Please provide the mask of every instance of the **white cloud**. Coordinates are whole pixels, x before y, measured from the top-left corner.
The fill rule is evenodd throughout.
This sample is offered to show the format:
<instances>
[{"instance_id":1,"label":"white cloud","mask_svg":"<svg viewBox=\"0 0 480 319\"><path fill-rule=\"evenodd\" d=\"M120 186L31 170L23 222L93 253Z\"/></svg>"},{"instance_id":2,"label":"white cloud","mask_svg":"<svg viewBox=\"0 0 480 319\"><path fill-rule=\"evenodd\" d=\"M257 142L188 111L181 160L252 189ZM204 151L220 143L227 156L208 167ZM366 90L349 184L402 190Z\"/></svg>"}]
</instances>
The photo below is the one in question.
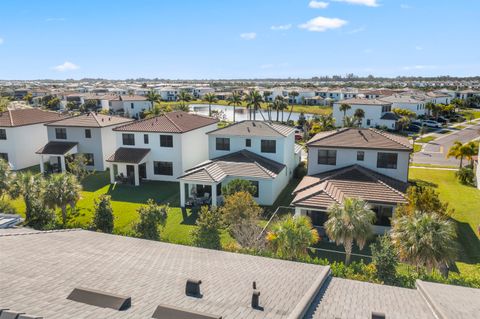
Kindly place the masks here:
<instances>
[{"instance_id":1,"label":"white cloud","mask_svg":"<svg viewBox=\"0 0 480 319\"><path fill-rule=\"evenodd\" d=\"M243 39L248 40L252 40L256 38L257 34L254 32L247 32L249 33L244 33L240 34L240 37Z\"/></svg>"},{"instance_id":2,"label":"white cloud","mask_svg":"<svg viewBox=\"0 0 480 319\"><path fill-rule=\"evenodd\" d=\"M287 25L283 25L271 26L271 30L276 31L280 31L289 30L292 26L292 24L285 24Z\"/></svg>"},{"instance_id":3,"label":"white cloud","mask_svg":"<svg viewBox=\"0 0 480 319\"><path fill-rule=\"evenodd\" d=\"M53 69L60 72L70 71L74 70L79 69L79 66L73 63L67 61L62 64L54 67Z\"/></svg>"},{"instance_id":4,"label":"white cloud","mask_svg":"<svg viewBox=\"0 0 480 319\"><path fill-rule=\"evenodd\" d=\"M334 29L339 28L347 24L347 21L337 18L331 18L323 17L319 16L306 22L306 23L299 25L299 28L306 29L309 31L319 32L323 32L329 29Z\"/></svg>"},{"instance_id":5,"label":"white cloud","mask_svg":"<svg viewBox=\"0 0 480 319\"><path fill-rule=\"evenodd\" d=\"M410 9L413 7L407 4L401 4L400 7L402 9Z\"/></svg>"},{"instance_id":6,"label":"white cloud","mask_svg":"<svg viewBox=\"0 0 480 319\"><path fill-rule=\"evenodd\" d=\"M417 46L414 48L418 51L424 50L423 49L423 47L421 46Z\"/></svg>"},{"instance_id":7,"label":"white cloud","mask_svg":"<svg viewBox=\"0 0 480 319\"><path fill-rule=\"evenodd\" d=\"M435 65L414 65L412 66L406 66L401 69L406 70L420 70L431 69L435 69L439 67Z\"/></svg>"},{"instance_id":8,"label":"white cloud","mask_svg":"<svg viewBox=\"0 0 480 319\"><path fill-rule=\"evenodd\" d=\"M0 37L0 45L4 43L4 39Z\"/></svg>"},{"instance_id":9,"label":"white cloud","mask_svg":"<svg viewBox=\"0 0 480 319\"><path fill-rule=\"evenodd\" d=\"M359 5L363 5L371 7L376 7L380 5L377 2L377 0L333 0L331 1L339 2L343 2L351 4Z\"/></svg>"},{"instance_id":10,"label":"white cloud","mask_svg":"<svg viewBox=\"0 0 480 319\"><path fill-rule=\"evenodd\" d=\"M329 3L321 1L317 1L314 0L310 1L308 6L311 8L318 9L324 9L328 7Z\"/></svg>"}]
</instances>

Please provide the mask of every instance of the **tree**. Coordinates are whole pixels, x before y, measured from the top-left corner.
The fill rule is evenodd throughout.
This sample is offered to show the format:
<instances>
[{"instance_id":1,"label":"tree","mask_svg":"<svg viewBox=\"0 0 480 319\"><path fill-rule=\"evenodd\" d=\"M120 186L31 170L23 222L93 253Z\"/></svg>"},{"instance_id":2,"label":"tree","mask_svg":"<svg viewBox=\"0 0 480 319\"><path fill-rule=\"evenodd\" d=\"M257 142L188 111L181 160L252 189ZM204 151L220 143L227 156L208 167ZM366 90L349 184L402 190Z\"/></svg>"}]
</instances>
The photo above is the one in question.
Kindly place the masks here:
<instances>
[{"instance_id":1,"label":"tree","mask_svg":"<svg viewBox=\"0 0 480 319\"><path fill-rule=\"evenodd\" d=\"M156 103L160 103L161 99L161 96L153 89L151 89L146 95L146 99L151 102L152 108Z\"/></svg>"},{"instance_id":2,"label":"tree","mask_svg":"<svg viewBox=\"0 0 480 319\"><path fill-rule=\"evenodd\" d=\"M263 98L264 102L268 102L268 100L269 98L272 93L271 91L265 90L262 95L263 95ZM271 117L272 103L268 103L267 106L267 110L268 120L271 121Z\"/></svg>"},{"instance_id":3,"label":"tree","mask_svg":"<svg viewBox=\"0 0 480 319\"><path fill-rule=\"evenodd\" d=\"M170 107L167 105L164 106L159 103L155 103L151 109L144 111L143 115L145 119L146 118L151 118L159 116L164 114L165 113L170 112L172 111L171 107Z\"/></svg>"},{"instance_id":4,"label":"tree","mask_svg":"<svg viewBox=\"0 0 480 319\"><path fill-rule=\"evenodd\" d=\"M69 101L68 103L67 101L65 108L66 106L66 109L71 111L77 108L77 104L75 102L71 101Z\"/></svg>"},{"instance_id":5,"label":"tree","mask_svg":"<svg viewBox=\"0 0 480 319\"><path fill-rule=\"evenodd\" d=\"M257 220L249 220L247 219L233 225L230 225L229 229L230 233L237 243L242 247L259 251L264 249L266 245L266 238L260 236L263 230L259 225Z\"/></svg>"},{"instance_id":6,"label":"tree","mask_svg":"<svg viewBox=\"0 0 480 319\"><path fill-rule=\"evenodd\" d=\"M195 246L207 248L221 250L221 236L220 230L222 226L222 217L219 210L215 208L209 209L208 206L202 206L198 217L196 223L197 227L192 232L193 242Z\"/></svg>"},{"instance_id":7,"label":"tree","mask_svg":"<svg viewBox=\"0 0 480 319\"><path fill-rule=\"evenodd\" d=\"M2 199L0 199L0 213L7 214L16 214L17 212L16 208L12 205L10 201Z\"/></svg>"},{"instance_id":8,"label":"tree","mask_svg":"<svg viewBox=\"0 0 480 319\"><path fill-rule=\"evenodd\" d=\"M18 173L11 184L9 193L13 200L21 196L22 196L25 204L26 210L26 220L30 220L30 215L32 211L33 203L36 200L42 199L43 194L45 186L45 181L42 175L38 174L34 174L28 171L24 172Z\"/></svg>"},{"instance_id":9,"label":"tree","mask_svg":"<svg viewBox=\"0 0 480 319\"><path fill-rule=\"evenodd\" d=\"M84 104L82 104L80 108L82 112L85 112L93 110L97 108L97 103L99 102L95 99L87 99L89 100L85 100Z\"/></svg>"},{"instance_id":10,"label":"tree","mask_svg":"<svg viewBox=\"0 0 480 319\"><path fill-rule=\"evenodd\" d=\"M295 91L292 91L288 93L289 97L291 100L291 106L289 114L287 119L287 123L289 121L292 113L295 102L295 98L300 95L299 94L299 93Z\"/></svg>"},{"instance_id":11,"label":"tree","mask_svg":"<svg viewBox=\"0 0 480 319\"><path fill-rule=\"evenodd\" d=\"M455 141L453 145L450 148L447 154L447 158L451 157L455 157L456 159L460 159L460 168L464 167L463 166L463 159L465 158L468 160L473 161L473 156L477 155L478 154L478 150L477 145L475 142L471 142L463 144L459 141ZM473 167L473 162L472 165Z\"/></svg>"},{"instance_id":12,"label":"tree","mask_svg":"<svg viewBox=\"0 0 480 319\"><path fill-rule=\"evenodd\" d=\"M63 173L59 174L54 174L47 180L46 191L44 195L46 205L51 208L60 208L62 213L62 221L64 227L67 222L67 206L69 205L73 211L77 202L80 198L80 193L82 188L75 175L68 173Z\"/></svg>"},{"instance_id":13,"label":"tree","mask_svg":"<svg viewBox=\"0 0 480 319\"><path fill-rule=\"evenodd\" d=\"M428 115L431 116L434 112L436 108L435 104L432 102L428 102L425 104L425 108L428 112Z\"/></svg>"},{"instance_id":14,"label":"tree","mask_svg":"<svg viewBox=\"0 0 480 319\"><path fill-rule=\"evenodd\" d=\"M245 100L248 108L249 110L249 120L251 120L252 109L253 111L253 120L257 119L256 118L256 114L257 110L260 110L260 113L263 119L264 119L263 113L261 111L261 104L263 101L262 95L256 90L252 90L245 96Z\"/></svg>"},{"instance_id":15,"label":"tree","mask_svg":"<svg viewBox=\"0 0 480 319\"><path fill-rule=\"evenodd\" d=\"M250 193L246 192L238 192L231 195L225 197L225 201L223 206L219 208L223 217L224 221L227 226L237 224L245 220L255 220L259 217L262 212L262 210L258 205Z\"/></svg>"},{"instance_id":16,"label":"tree","mask_svg":"<svg viewBox=\"0 0 480 319\"><path fill-rule=\"evenodd\" d=\"M27 93L24 97L23 99L26 103L27 101L27 104L31 104L33 100L33 97L31 93Z\"/></svg>"},{"instance_id":17,"label":"tree","mask_svg":"<svg viewBox=\"0 0 480 319\"><path fill-rule=\"evenodd\" d=\"M452 99L451 104L454 105L455 109L455 111L459 111L457 110L462 109L465 107L464 102L463 100L456 98L454 99Z\"/></svg>"},{"instance_id":18,"label":"tree","mask_svg":"<svg viewBox=\"0 0 480 319\"><path fill-rule=\"evenodd\" d=\"M164 227L166 223L168 215L168 205L157 205L153 199L149 199L146 205L141 206L137 211L139 215L140 219L134 228L136 232L138 237L145 239L154 240L159 240L160 238L159 226Z\"/></svg>"},{"instance_id":19,"label":"tree","mask_svg":"<svg viewBox=\"0 0 480 319\"><path fill-rule=\"evenodd\" d=\"M344 103L342 103L339 108L340 111L343 112L344 116L343 115L344 119L346 116L346 112L351 109L351 105Z\"/></svg>"},{"instance_id":20,"label":"tree","mask_svg":"<svg viewBox=\"0 0 480 319\"><path fill-rule=\"evenodd\" d=\"M356 119L353 117L346 116L343 120L343 127L350 128L356 127L357 126Z\"/></svg>"},{"instance_id":21,"label":"tree","mask_svg":"<svg viewBox=\"0 0 480 319\"><path fill-rule=\"evenodd\" d=\"M276 120L278 123L279 119L279 113L281 110L282 116L281 118L283 123L283 113L285 109L286 109L288 105L283 97L284 96L277 95L279 96L276 96L274 101L272 105L272 108L276 110Z\"/></svg>"},{"instance_id":22,"label":"tree","mask_svg":"<svg viewBox=\"0 0 480 319\"><path fill-rule=\"evenodd\" d=\"M102 232L107 233L112 233L114 228L114 219L113 210L111 206L111 197L107 195L101 195L98 200L99 201L95 200L95 211L93 219L93 228Z\"/></svg>"},{"instance_id":23,"label":"tree","mask_svg":"<svg viewBox=\"0 0 480 319\"><path fill-rule=\"evenodd\" d=\"M226 196L232 195L238 192L247 192L251 194L252 196L256 193L257 189L256 188L250 181L242 179L232 179L227 185L222 187L222 193L225 197Z\"/></svg>"},{"instance_id":24,"label":"tree","mask_svg":"<svg viewBox=\"0 0 480 319\"><path fill-rule=\"evenodd\" d=\"M372 257L372 261L375 265L378 278L386 284L393 285L396 281L396 268L398 264L398 258L397 253L393 244L389 236L388 235L378 236L376 243L371 245Z\"/></svg>"},{"instance_id":25,"label":"tree","mask_svg":"<svg viewBox=\"0 0 480 319\"><path fill-rule=\"evenodd\" d=\"M362 120L365 116L365 113L363 109L359 108L357 109L356 109L354 113L354 117L357 121L359 127L363 126L362 125Z\"/></svg>"},{"instance_id":26,"label":"tree","mask_svg":"<svg viewBox=\"0 0 480 319\"><path fill-rule=\"evenodd\" d=\"M31 209L28 217L25 221L26 225L33 228L37 230L42 230L53 227L55 222L55 212L44 205L43 201L39 198L35 198L31 204Z\"/></svg>"},{"instance_id":27,"label":"tree","mask_svg":"<svg viewBox=\"0 0 480 319\"><path fill-rule=\"evenodd\" d=\"M440 201L439 195L432 187L418 186L410 186L407 190L406 194L408 200L408 204L398 205L395 211L395 216L413 215L416 211L428 214L431 213L435 213L441 216L450 217L454 212L448 208L448 204Z\"/></svg>"},{"instance_id":28,"label":"tree","mask_svg":"<svg viewBox=\"0 0 480 319\"><path fill-rule=\"evenodd\" d=\"M452 222L435 213L427 214L420 212L413 213L415 214L398 217L393 220L391 235L393 243L399 253L400 260L415 266L417 270L421 267L425 267L430 271L454 260L456 253L456 247L455 243L456 233L455 228Z\"/></svg>"},{"instance_id":29,"label":"tree","mask_svg":"<svg viewBox=\"0 0 480 319\"><path fill-rule=\"evenodd\" d=\"M468 167L463 167L456 171L455 174L457 178L460 182L461 183L465 185L474 185L475 175L472 168Z\"/></svg>"},{"instance_id":30,"label":"tree","mask_svg":"<svg viewBox=\"0 0 480 319\"><path fill-rule=\"evenodd\" d=\"M180 101L182 108L184 108L186 104L186 102L188 102L192 100L192 96L187 92L183 90L181 91L180 91L177 97L177 100Z\"/></svg>"},{"instance_id":31,"label":"tree","mask_svg":"<svg viewBox=\"0 0 480 319\"><path fill-rule=\"evenodd\" d=\"M47 102L47 107L50 109L55 110L59 108L60 104L60 99L58 97L54 97Z\"/></svg>"},{"instance_id":32,"label":"tree","mask_svg":"<svg viewBox=\"0 0 480 319\"><path fill-rule=\"evenodd\" d=\"M211 105L217 102L218 100L214 93L208 93L206 94L205 94L203 99L207 102L208 102L209 108L209 115L211 118L212 114Z\"/></svg>"},{"instance_id":33,"label":"tree","mask_svg":"<svg viewBox=\"0 0 480 319\"><path fill-rule=\"evenodd\" d=\"M318 232L313 227L309 217L305 216L294 216L288 215L281 220L275 223L267 234L266 238L271 248L279 257L291 260L295 260L308 255L308 247L318 242L319 238Z\"/></svg>"},{"instance_id":34,"label":"tree","mask_svg":"<svg viewBox=\"0 0 480 319\"><path fill-rule=\"evenodd\" d=\"M84 154L75 154L70 156L66 157L66 165L70 173L76 176L78 180L82 180L89 174L89 170L87 168L88 161Z\"/></svg>"},{"instance_id":35,"label":"tree","mask_svg":"<svg viewBox=\"0 0 480 319\"><path fill-rule=\"evenodd\" d=\"M3 199L4 195L6 195L9 191L14 177L9 164L4 159L0 158L0 199Z\"/></svg>"},{"instance_id":36,"label":"tree","mask_svg":"<svg viewBox=\"0 0 480 319\"><path fill-rule=\"evenodd\" d=\"M235 117L236 110L236 106L238 106L242 105L242 95L236 91L234 91L230 97L228 99L228 105L233 105L233 120L234 124L236 122Z\"/></svg>"},{"instance_id":37,"label":"tree","mask_svg":"<svg viewBox=\"0 0 480 319\"><path fill-rule=\"evenodd\" d=\"M375 213L371 210L369 205L363 200L352 198L345 198L341 205L337 204L334 205L328 209L329 218L325 224L325 228L327 235L339 245L341 244L345 247L346 259L345 263L348 264L350 260L354 241L356 242L360 249L362 250L372 232L372 225L375 219Z\"/></svg>"},{"instance_id":38,"label":"tree","mask_svg":"<svg viewBox=\"0 0 480 319\"><path fill-rule=\"evenodd\" d=\"M318 121L321 128L320 131L326 131L333 130L335 127L335 121L332 116L332 114L328 114L330 115L321 115L318 117Z\"/></svg>"},{"instance_id":39,"label":"tree","mask_svg":"<svg viewBox=\"0 0 480 319\"><path fill-rule=\"evenodd\" d=\"M4 97L0 97L0 112L3 112L7 110L9 103L10 105L10 100L8 98Z\"/></svg>"},{"instance_id":40,"label":"tree","mask_svg":"<svg viewBox=\"0 0 480 319\"><path fill-rule=\"evenodd\" d=\"M399 120L397 122L400 127L400 131L403 132L404 128L408 126L411 122L411 119L407 116L401 116Z\"/></svg>"}]
</instances>

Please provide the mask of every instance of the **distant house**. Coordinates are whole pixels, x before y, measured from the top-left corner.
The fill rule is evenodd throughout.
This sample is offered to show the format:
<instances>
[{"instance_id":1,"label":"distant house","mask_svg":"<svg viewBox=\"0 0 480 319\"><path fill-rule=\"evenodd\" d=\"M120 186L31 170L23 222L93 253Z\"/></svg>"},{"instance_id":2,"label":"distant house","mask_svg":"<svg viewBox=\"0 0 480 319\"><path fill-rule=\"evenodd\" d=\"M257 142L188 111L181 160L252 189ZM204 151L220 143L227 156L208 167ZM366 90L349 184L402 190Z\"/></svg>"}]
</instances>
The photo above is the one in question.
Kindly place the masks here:
<instances>
[{"instance_id":1,"label":"distant house","mask_svg":"<svg viewBox=\"0 0 480 319\"><path fill-rule=\"evenodd\" d=\"M111 144L117 146L108 155L107 160L110 170L112 184L119 178L138 186L143 179L150 180L175 181L186 170L208 159L208 137L206 133L217 128L217 119L186 113L180 112L172 112L156 117L133 122L118 127L113 130L115 134L115 142Z\"/></svg>"},{"instance_id":2,"label":"distant house","mask_svg":"<svg viewBox=\"0 0 480 319\"><path fill-rule=\"evenodd\" d=\"M425 100L418 96L404 95L393 95L381 98L380 100L386 102L391 103L391 109L405 109L413 112L417 115L425 115L427 111L426 112L425 105L430 100Z\"/></svg>"},{"instance_id":3,"label":"distant house","mask_svg":"<svg viewBox=\"0 0 480 319\"><path fill-rule=\"evenodd\" d=\"M103 171L107 168L106 160L115 150L115 135L112 129L118 126L132 121L133 119L90 112L46 124L48 135L48 142L42 148L38 149L39 159L42 173L45 170L44 163L46 160L54 171L66 171L66 166L65 157L81 153L85 156L88 162L87 167L92 170Z\"/></svg>"},{"instance_id":4,"label":"distant house","mask_svg":"<svg viewBox=\"0 0 480 319\"><path fill-rule=\"evenodd\" d=\"M396 129L396 122L398 118L392 113L392 103L378 99L353 98L353 99L341 100L333 104L333 117L335 120L335 125L339 127L343 126L344 112L340 110L341 104L348 104L351 108L346 111L346 116L353 117L357 109L363 109L365 116L360 122L362 128L377 127L386 127L390 129Z\"/></svg>"},{"instance_id":5,"label":"distant house","mask_svg":"<svg viewBox=\"0 0 480 319\"><path fill-rule=\"evenodd\" d=\"M10 163L12 169L17 170L32 166L37 165L38 161L34 155L36 151L48 141L47 132L44 124L64 118L61 114L53 112L36 109L17 109L15 110L9 110L0 113L0 157Z\"/></svg>"},{"instance_id":6,"label":"distant house","mask_svg":"<svg viewBox=\"0 0 480 319\"><path fill-rule=\"evenodd\" d=\"M295 146L294 129L285 125L275 124L259 121L243 121L209 132L208 139L209 161L200 164L186 171L180 178L181 206L185 206L189 195L201 196L206 193L211 196L211 205L216 205L222 202L221 188L233 179L244 179L252 182L258 191L254 195L257 202L262 205L272 205L293 175L293 171L300 161L301 148Z\"/></svg>"},{"instance_id":7,"label":"distant house","mask_svg":"<svg viewBox=\"0 0 480 319\"><path fill-rule=\"evenodd\" d=\"M409 158L412 148L407 138L371 129L344 129L320 133L313 137L307 144L308 150L308 174L300 183L294 191L295 198L292 203L296 208L296 214L310 216L314 225L322 227L328 216L326 212L331 205L342 202L345 197L353 197L360 198L368 202L377 215L375 231L382 234L390 224L390 220L396 206L407 202L405 195L408 180Z\"/></svg>"},{"instance_id":8,"label":"distant house","mask_svg":"<svg viewBox=\"0 0 480 319\"><path fill-rule=\"evenodd\" d=\"M148 101L145 96L135 95L121 95L116 98L109 100L109 110L116 113L120 113L126 116L133 118L139 119L142 113L152 108L152 102Z\"/></svg>"}]
</instances>

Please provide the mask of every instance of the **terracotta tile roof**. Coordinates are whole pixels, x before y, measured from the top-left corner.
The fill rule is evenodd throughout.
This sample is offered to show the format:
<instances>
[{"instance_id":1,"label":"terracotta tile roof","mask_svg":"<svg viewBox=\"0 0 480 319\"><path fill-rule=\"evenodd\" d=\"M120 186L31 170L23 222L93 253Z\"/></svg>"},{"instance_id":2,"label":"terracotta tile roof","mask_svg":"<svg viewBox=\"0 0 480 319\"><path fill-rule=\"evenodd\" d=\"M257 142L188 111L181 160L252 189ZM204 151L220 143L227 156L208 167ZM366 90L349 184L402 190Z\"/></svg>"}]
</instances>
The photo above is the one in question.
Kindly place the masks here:
<instances>
[{"instance_id":1,"label":"terracotta tile roof","mask_svg":"<svg viewBox=\"0 0 480 319\"><path fill-rule=\"evenodd\" d=\"M289 135L296 130L292 127L288 126L274 123L270 123L263 121L248 121L243 121L232 124L223 128L218 129L208 133L212 135L222 135L245 136L256 136L275 137L279 136L284 137Z\"/></svg>"},{"instance_id":2,"label":"terracotta tile roof","mask_svg":"<svg viewBox=\"0 0 480 319\"><path fill-rule=\"evenodd\" d=\"M285 165L279 163L256 154L246 150L243 150L210 160L186 171L184 175L178 178L191 181L215 182L219 182L228 176L247 177L265 179L273 179L284 169Z\"/></svg>"},{"instance_id":3,"label":"terracotta tile roof","mask_svg":"<svg viewBox=\"0 0 480 319\"><path fill-rule=\"evenodd\" d=\"M120 100L125 101L145 101L148 99L144 96L136 95L123 95L119 96Z\"/></svg>"},{"instance_id":4,"label":"terracotta tile roof","mask_svg":"<svg viewBox=\"0 0 480 319\"><path fill-rule=\"evenodd\" d=\"M61 155L65 154L78 144L77 142L66 142L56 141L53 141L49 142L35 153L40 154Z\"/></svg>"},{"instance_id":5,"label":"terracotta tile roof","mask_svg":"<svg viewBox=\"0 0 480 319\"><path fill-rule=\"evenodd\" d=\"M66 118L65 119L47 124L47 126L77 127L92 127L94 128L105 127L127 123L133 121L133 119L122 117L102 114L93 112L88 113L79 115Z\"/></svg>"},{"instance_id":6,"label":"terracotta tile roof","mask_svg":"<svg viewBox=\"0 0 480 319\"><path fill-rule=\"evenodd\" d=\"M341 100L335 103L341 105L341 104L358 105L376 105L380 106L387 105L391 105L391 102L388 102L377 99L356 98L351 98L353 99L349 99Z\"/></svg>"},{"instance_id":7,"label":"terracotta tile roof","mask_svg":"<svg viewBox=\"0 0 480 319\"><path fill-rule=\"evenodd\" d=\"M37 109L16 109L14 110L8 110L0 113L0 127L12 127L30 125L42 123L46 123L59 120L65 118L65 116L59 113Z\"/></svg>"},{"instance_id":8,"label":"terracotta tile roof","mask_svg":"<svg viewBox=\"0 0 480 319\"><path fill-rule=\"evenodd\" d=\"M371 129L347 128L318 133L311 139L307 143L308 146L322 147L343 148L374 149L379 149L405 151L411 151L412 147L408 139L405 137L370 128Z\"/></svg>"},{"instance_id":9,"label":"terracotta tile roof","mask_svg":"<svg viewBox=\"0 0 480 319\"><path fill-rule=\"evenodd\" d=\"M402 182L378 173L358 165L354 165L324 173L305 177L294 191L295 197L291 204L298 206L316 207L322 209L327 209L331 204L343 202L344 198L349 197L360 198L368 202L375 203L387 203L394 204L407 202L405 195L407 184Z\"/></svg>"},{"instance_id":10,"label":"terracotta tile roof","mask_svg":"<svg viewBox=\"0 0 480 319\"><path fill-rule=\"evenodd\" d=\"M414 104L425 103L425 100L421 99L420 95L415 96L411 95L393 95L386 97L380 98L380 101L384 101L390 103L399 103Z\"/></svg>"},{"instance_id":11,"label":"terracotta tile roof","mask_svg":"<svg viewBox=\"0 0 480 319\"><path fill-rule=\"evenodd\" d=\"M395 121L399 119L400 118L399 116L392 112L388 112L384 113L381 117L381 119L386 120L395 120Z\"/></svg>"},{"instance_id":12,"label":"terracotta tile roof","mask_svg":"<svg viewBox=\"0 0 480 319\"><path fill-rule=\"evenodd\" d=\"M219 120L212 118L188 113L180 111L171 112L152 118L137 121L118 127L113 130L117 131L144 132L176 133L182 133L217 123Z\"/></svg>"},{"instance_id":13,"label":"terracotta tile roof","mask_svg":"<svg viewBox=\"0 0 480 319\"><path fill-rule=\"evenodd\" d=\"M107 160L107 162L126 163L138 164L147 156L151 149L139 148L131 148L119 147Z\"/></svg>"}]
</instances>

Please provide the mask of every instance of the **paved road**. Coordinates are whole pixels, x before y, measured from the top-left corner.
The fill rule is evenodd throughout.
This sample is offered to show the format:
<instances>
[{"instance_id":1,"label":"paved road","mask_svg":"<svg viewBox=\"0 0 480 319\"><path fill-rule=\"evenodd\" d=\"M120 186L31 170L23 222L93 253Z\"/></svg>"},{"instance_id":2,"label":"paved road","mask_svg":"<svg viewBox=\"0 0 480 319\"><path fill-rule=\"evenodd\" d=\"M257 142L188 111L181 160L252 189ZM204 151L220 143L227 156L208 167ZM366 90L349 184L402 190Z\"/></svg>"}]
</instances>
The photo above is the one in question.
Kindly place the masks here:
<instances>
[{"instance_id":1,"label":"paved road","mask_svg":"<svg viewBox=\"0 0 480 319\"><path fill-rule=\"evenodd\" d=\"M457 140L464 143L480 137L480 122L474 125L459 131L442 136L433 141L426 144L421 152L414 153L413 162L416 163L442 165L459 165L459 160L452 158L447 159L446 156L448 150L453 144Z\"/></svg>"}]
</instances>

